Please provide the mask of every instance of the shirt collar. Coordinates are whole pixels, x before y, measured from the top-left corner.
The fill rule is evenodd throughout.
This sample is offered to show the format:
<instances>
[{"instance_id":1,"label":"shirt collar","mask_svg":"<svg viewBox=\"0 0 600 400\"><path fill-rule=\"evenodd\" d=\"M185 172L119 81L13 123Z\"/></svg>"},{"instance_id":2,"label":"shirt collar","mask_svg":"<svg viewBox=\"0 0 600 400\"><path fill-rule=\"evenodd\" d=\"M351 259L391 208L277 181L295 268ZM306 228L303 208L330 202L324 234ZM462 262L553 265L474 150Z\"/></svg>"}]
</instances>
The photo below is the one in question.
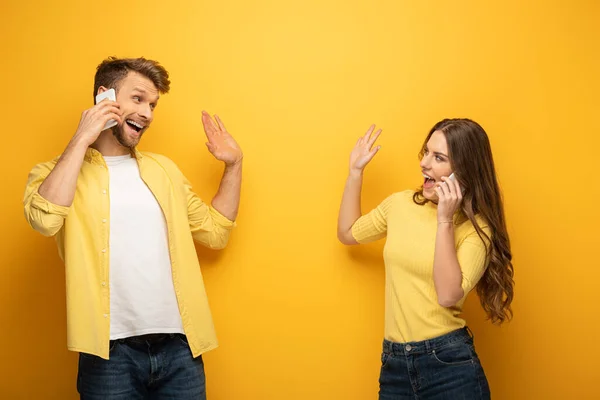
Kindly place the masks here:
<instances>
[{"instance_id":1,"label":"shirt collar","mask_svg":"<svg viewBox=\"0 0 600 400\"><path fill-rule=\"evenodd\" d=\"M87 162L98 165L105 165L104 159L101 153L97 150L88 146L84 159ZM132 157L136 158L139 163L142 160L143 156L141 152L135 148L131 150Z\"/></svg>"}]
</instances>

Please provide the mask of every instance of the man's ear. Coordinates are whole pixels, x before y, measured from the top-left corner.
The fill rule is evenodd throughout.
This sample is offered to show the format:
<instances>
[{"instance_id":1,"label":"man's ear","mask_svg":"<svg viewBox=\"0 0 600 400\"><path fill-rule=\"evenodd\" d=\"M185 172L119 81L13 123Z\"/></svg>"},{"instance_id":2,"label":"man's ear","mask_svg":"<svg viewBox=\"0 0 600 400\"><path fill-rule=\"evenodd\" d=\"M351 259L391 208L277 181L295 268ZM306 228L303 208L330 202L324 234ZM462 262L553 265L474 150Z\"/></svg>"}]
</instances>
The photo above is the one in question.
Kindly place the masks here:
<instances>
[{"instance_id":1,"label":"man's ear","mask_svg":"<svg viewBox=\"0 0 600 400\"><path fill-rule=\"evenodd\" d=\"M96 96L99 94L104 92L108 90L109 89L103 86L100 86L97 91Z\"/></svg>"}]
</instances>

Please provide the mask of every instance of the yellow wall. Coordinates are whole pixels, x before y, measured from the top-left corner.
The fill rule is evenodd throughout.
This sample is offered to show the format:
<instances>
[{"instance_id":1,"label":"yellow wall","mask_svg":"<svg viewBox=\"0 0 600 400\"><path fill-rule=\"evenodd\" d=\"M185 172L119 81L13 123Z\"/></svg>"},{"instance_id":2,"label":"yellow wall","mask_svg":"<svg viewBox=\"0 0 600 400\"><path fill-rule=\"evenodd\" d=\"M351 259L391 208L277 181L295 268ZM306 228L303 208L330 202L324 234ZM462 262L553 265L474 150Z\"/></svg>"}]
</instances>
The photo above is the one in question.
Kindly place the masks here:
<instances>
[{"instance_id":1,"label":"yellow wall","mask_svg":"<svg viewBox=\"0 0 600 400\"><path fill-rule=\"evenodd\" d=\"M516 272L515 320L500 329L485 321L475 296L470 297L466 311L495 399L599 399L598 282L600 278L599 243L598 129L600 52L600 3L592 0L530 2L309 0L303 1L65 1L58 3L3 0L0 11L2 145L0 159L3 176L1 206L0 353L0 399L75 399L76 354L66 351L64 271L52 241L32 232L23 218L21 200L27 173L34 164L59 154L75 131L81 111L91 105L94 68L105 56L144 56L160 60L172 74L172 92L161 100L154 125L140 147L173 157L207 201L214 194L222 168L205 150L199 110L219 113L246 153L240 222L227 250L219 253L199 250L221 347L205 356L210 399L376 399L383 320L382 243L349 249L336 241L336 216L351 146L372 122L384 127L381 151L366 173L363 207L368 210L393 191L416 187L422 181L416 155L426 132L437 120L449 116L468 116L480 122L489 132L505 197Z\"/></svg>"}]
</instances>

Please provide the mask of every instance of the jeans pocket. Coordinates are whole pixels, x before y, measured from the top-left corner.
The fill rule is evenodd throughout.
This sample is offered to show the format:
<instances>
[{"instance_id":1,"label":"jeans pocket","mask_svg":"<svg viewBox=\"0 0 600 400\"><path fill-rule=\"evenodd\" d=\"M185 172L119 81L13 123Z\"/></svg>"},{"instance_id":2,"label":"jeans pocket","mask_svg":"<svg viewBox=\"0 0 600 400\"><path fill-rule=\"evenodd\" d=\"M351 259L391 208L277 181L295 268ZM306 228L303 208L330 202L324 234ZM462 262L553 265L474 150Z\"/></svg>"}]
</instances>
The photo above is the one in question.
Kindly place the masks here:
<instances>
[{"instance_id":1,"label":"jeans pocket","mask_svg":"<svg viewBox=\"0 0 600 400\"><path fill-rule=\"evenodd\" d=\"M389 353L383 352L381 354L381 367L382 369L386 367L391 357L391 356Z\"/></svg>"},{"instance_id":2,"label":"jeans pocket","mask_svg":"<svg viewBox=\"0 0 600 400\"><path fill-rule=\"evenodd\" d=\"M112 340L110 341L109 350L109 354L113 352L117 345L119 341L120 340Z\"/></svg>"},{"instance_id":3,"label":"jeans pocket","mask_svg":"<svg viewBox=\"0 0 600 400\"><path fill-rule=\"evenodd\" d=\"M432 350L431 356L439 363L444 365L455 366L472 364L474 360L474 352L472 349L471 345L465 342L458 342L443 347Z\"/></svg>"},{"instance_id":4,"label":"jeans pocket","mask_svg":"<svg viewBox=\"0 0 600 400\"><path fill-rule=\"evenodd\" d=\"M176 334L176 336L179 342L183 344L187 347L189 347L189 343L187 339L186 335L182 334Z\"/></svg>"}]
</instances>

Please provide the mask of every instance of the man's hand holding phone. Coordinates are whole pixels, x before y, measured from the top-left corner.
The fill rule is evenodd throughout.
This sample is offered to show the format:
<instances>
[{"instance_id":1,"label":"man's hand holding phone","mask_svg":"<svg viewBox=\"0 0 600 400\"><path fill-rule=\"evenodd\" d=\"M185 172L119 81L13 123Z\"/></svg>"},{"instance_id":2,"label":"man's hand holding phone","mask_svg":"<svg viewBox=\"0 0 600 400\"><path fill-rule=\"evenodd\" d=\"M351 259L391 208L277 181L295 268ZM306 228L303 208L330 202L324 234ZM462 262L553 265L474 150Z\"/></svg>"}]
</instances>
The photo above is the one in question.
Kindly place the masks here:
<instances>
[{"instance_id":1,"label":"man's hand holding phone","mask_svg":"<svg viewBox=\"0 0 600 400\"><path fill-rule=\"evenodd\" d=\"M95 142L102 131L121 123L121 112L119 104L116 101L116 97L114 89L109 89L96 96L96 104L92 108L88 109L83 112L76 132L73 138L79 138L88 146Z\"/></svg>"}]
</instances>

